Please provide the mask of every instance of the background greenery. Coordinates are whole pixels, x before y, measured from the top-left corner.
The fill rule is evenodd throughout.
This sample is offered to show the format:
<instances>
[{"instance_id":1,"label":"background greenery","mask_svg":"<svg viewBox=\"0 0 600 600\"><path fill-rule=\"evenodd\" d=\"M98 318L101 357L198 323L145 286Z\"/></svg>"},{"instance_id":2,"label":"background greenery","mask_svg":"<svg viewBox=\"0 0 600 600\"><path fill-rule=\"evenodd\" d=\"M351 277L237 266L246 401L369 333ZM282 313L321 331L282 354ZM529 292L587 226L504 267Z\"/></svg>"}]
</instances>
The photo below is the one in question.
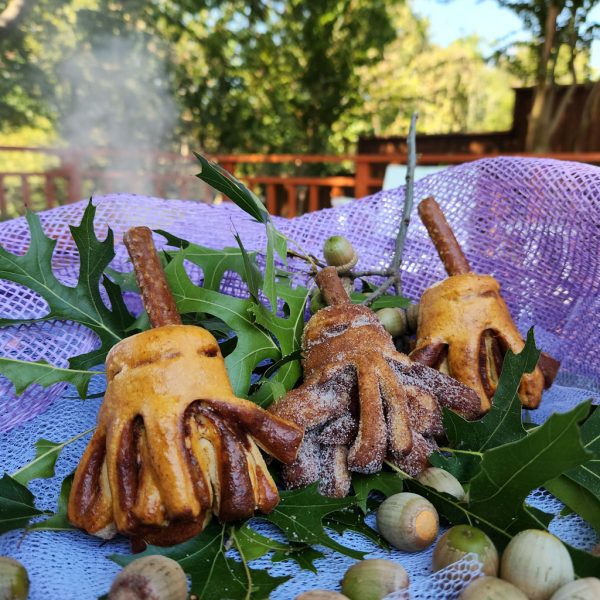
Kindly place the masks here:
<instances>
[{"instance_id":1,"label":"background greenery","mask_svg":"<svg viewBox=\"0 0 600 600\"><path fill-rule=\"evenodd\" d=\"M359 135L405 135L411 111L420 110L419 132L427 133L504 130L511 126L512 86L590 80L589 49L595 30L586 17L598 0L545 1L541 0L498 1L520 15L531 36L530 42L499 49L491 56L483 56L479 39L470 36L444 48L431 43L426 20L415 15L409 2L397 0L36 0L0 0L0 132L2 144L63 144L80 148L115 145L179 151L190 146L209 152L271 152L322 153L351 151Z\"/></svg>"}]
</instances>

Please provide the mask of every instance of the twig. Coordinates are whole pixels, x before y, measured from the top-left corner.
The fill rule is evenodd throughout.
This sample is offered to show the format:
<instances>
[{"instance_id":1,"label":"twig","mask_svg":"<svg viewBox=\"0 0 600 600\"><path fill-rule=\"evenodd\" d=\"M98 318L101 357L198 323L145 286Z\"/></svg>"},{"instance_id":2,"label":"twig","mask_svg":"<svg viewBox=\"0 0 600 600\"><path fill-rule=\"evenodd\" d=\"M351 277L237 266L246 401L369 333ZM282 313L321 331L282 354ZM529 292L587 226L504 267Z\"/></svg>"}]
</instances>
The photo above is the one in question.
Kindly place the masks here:
<instances>
[{"instance_id":1,"label":"twig","mask_svg":"<svg viewBox=\"0 0 600 600\"><path fill-rule=\"evenodd\" d=\"M401 274L400 269L404 247L414 201L414 177L416 166L416 123L418 116L416 112L412 114L410 127L407 141L408 153L408 160L406 178L406 188L403 214L396 240L395 250L392 262L392 269L398 276L398 283L400 283Z\"/></svg>"},{"instance_id":2,"label":"twig","mask_svg":"<svg viewBox=\"0 0 600 600\"><path fill-rule=\"evenodd\" d=\"M380 273L373 273L389 277L378 288L363 301L363 304L369 305L383 294L393 285L398 296L401 292L401 274L400 267L402 260L402 256L414 201L414 176L416 165L416 123L418 116L416 112L412 114L409 132L407 140L408 152L405 199L402 217L396 239L394 254L389 268Z\"/></svg>"},{"instance_id":3,"label":"twig","mask_svg":"<svg viewBox=\"0 0 600 600\"><path fill-rule=\"evenodd\" d=\"M395 242L394 253L390 264L387 268L378 270L350 271L344 275L353 279L376 276L385 278L382 284L364 299L362 304L369 305L388 291L389 287L394 286L396 295L401 295L401 265L403 252L414 202L414 176L416 165L416 124L418 117L418 112L412 114L407 140L408 156L407 160L406 189L402 216ZM288 250L289 255L311 264L311 275L315 274L318 266L323 268L324 264L315 257L307 253L295 242L301 253L292 250Z\"/></svg>"}]
</instances>

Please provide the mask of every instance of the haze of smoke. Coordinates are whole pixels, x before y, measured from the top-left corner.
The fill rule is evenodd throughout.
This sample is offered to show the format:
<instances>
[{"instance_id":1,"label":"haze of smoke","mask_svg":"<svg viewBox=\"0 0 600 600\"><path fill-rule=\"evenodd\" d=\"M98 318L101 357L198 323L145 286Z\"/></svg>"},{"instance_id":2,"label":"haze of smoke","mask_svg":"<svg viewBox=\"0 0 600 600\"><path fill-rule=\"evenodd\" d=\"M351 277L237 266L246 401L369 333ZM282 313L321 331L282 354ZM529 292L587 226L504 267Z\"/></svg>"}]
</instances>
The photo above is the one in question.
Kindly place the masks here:
<instances>
[{"instance_id":1,"label":"haze of smoke","mask_svg":"<svg viewBox=\"0 0 600 600\"><path fill-rule=\"evenodd\" d=\"M151 194L155 192L151 174L159 168L152 153L168 147L167 142L172 135L178 113L163 64L134 39L111 37L95 43L93 48L80 51L62 65L60 72L61 83L70 89L70 104L64 108L60 130L63 138L76 155L76 159L85 170L99 172L92 185L94 189L85 191L95 195L116 192ZM102 155L89 152L97 148L106 149Z\"/></svg>"}]
</instances>

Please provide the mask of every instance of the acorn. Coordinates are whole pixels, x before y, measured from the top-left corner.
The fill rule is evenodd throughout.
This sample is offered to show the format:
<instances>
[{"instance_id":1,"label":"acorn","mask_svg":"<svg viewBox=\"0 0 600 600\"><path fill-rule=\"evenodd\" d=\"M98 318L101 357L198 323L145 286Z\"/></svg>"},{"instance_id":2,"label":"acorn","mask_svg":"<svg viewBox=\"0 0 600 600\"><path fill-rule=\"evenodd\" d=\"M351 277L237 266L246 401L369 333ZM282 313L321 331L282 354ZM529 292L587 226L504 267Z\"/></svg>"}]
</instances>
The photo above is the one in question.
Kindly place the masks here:
<instances>
[{"instance_id":1,"label":"acorn","mask_svg":"<svg viewBox=\"0 0 600 600\"><path fill-rule=\"evenodd\" d=\"M393 561L384 559L368 559L357 562L347 570L342 581L342 593L351 600L381 600L390 593L408 587L409 581L408 575L403 566Z\"/></svg>"},{"instance_id":2,"label":"acorn","mask_svg":"<svg viewBox=\"0 0 600 600\"><path fill-rule=\"evenodd\" d=\"M28 596L30 583L27 571L21 563L9 557L0 557L0 600L25 600Z\"/></svg>"},{"instance_id":3,"label":"acorn","mask_svg":"<svg viewBox=\"0 0 600 600\"><path fill-rule=\"evenodd\" d=\"M376 315L387 332L394 338L398 337L406 333L407 329L407 320L405 311L403 309L395 307L387 307L376 311Z\"/></svg>"},{"instance_id":4,"label":"acorn","mask_svg":"<svg viewBox=\"0 0 600 600\"><path fill-rule=\"evenodd\" d=\"M501 562L501 578L514 584L520 589L532 600L546 600L561 587L574 580L574 570L571 558L563 543L555 536L546 531L533 529L520 531L509 543L504 551Z\"/></svg>"},{"instance_id":5,"label":"acorn","mask_svg":"<svg viewBox=\"0 0 600 600\"><path fill-rule=\"evenodd\" d=\"M479 529L468 525L458 525L452 527L441 536L436 545L432 557L432 571L438 571L459 560L469 553L475 553L483 566L482 571L488 576L497 576L499 559L498 553L493 543L487 535Z\"/></svg>"},{"instance_id":6,"label":"acorn","mask_svg":"<svg viewBox=\"0 0 600 600\"><path fill-rule=\"evenodd\" d=\"M335 267L340 275L351 270L358 263L358 256L351 243L348 239L343 236L331 236L324 242L323 253L324 257L328 265Z\"/></svg>"},{"instance_id":7,"label":"acorn","mask_svg":"<svg viewBox=\"0 0 600 600\"><path fill-rule=\"evenodd\" d=\"M417 332L418 326L419 304L417 303L415 304L410 304L406 310L407 326L408 332L415 333Z\"/></svg>"},{"instance_id":8,"label":"acorn","mask_svg":"<svg viewBox=\"0 0 600 600\"><path fill-rule=\"evenodd\" d=\"M142 557L132 562L123 569L113 581L108 596L108 600L187 600L187 579L183 570L177 562L167 557L160 555L151 555Z\"/></svg>"},{"instance_id":9,"label":"acorn","mask_svg":"<svg viewBox=\"0 0 600 600\"><path fill-rule=\"evenodd\" d=\"M552 595L551 600L598 600L600 597L600 579L593 577L588 577L573 581L561 587Z\"/></svg>"},{"instance_id":10,"label":"acorn","mask_svg":"<svg viewBox=\"0 0 600 600\"><path fill-rule=\"evenodd\" d=\"M422 550L430 546L437 536L439 529L439 516L434 506L426 499L416 494L408 492L403 492L388 497L380 506L377 512L377 526L382 537L395 547L408 552L414 552Z\"/></svg>"},{"instance_id":11,"label":"acorn","mask_svg":"<svg viewBox=\"0 0 600 600\"><path fill-rule=\"evenodd\" d=\"M466 495L463 487L459 481L449 472L436 467L429 467L420 473L417 478L418 482L431 488L439 492L445 493L455 497L459 500L464 500Z\"/></svg>"},{"instance_id":12,"label":"acorn","mask_svg":"<svg viewBox=\"0 0 600 600\"><path fill-rule=\"evenodd\" d=\"M332 591L320 590L314 590L306 592L296 596L295 600L349 600L348 597L340 593Z\"/></svg>"},{"instance_id":13,"label":"acorn","mask_svg":"<svg viewBox=\"0 0 600 600\"><path fill-rule=\"evenodd\" d=\"M485 576L476 579L469 584L461 593L458 600L528 600L526 595L520 590L512 584L492 576Z\"/></svg>"}]
</instances>

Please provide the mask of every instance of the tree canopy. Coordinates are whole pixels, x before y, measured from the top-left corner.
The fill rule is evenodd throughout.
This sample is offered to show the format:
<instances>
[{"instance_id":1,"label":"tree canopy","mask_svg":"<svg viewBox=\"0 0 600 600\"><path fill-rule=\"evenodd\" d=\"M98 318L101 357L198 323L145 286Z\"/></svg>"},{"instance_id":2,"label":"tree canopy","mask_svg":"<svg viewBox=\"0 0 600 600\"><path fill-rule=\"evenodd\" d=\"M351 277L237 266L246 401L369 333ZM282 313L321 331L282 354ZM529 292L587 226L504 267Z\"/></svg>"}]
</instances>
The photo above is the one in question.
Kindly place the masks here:
<instances>
[{"instance_id":1,"label":"tree canopy","mask_svg":"<svg viewBox=\"0 0 600 600\"><path fill-rule=\"evenodd\" d=\"M539 60L505 60L492 66L483 58L477 38L462 39L443 49L430 41L427 21L414 15L409 4L396 0L11 0L0 3L0 120L4 134L21 127L52 129L58 142L79 147L110 145L176 149L179 143L210 152L278 152L319 153L347 151L361 134L405 134L409 114L417 108L421 113L420 131L433 133L505 129L510 125L512 96L510 88L535 72L537 82L544 55L538 46L546 31L545 0L498 0L519 13L533 32ZM569 0L557 15L553 61L545 70L571 72L571 58L564 59L565 42L582 56L593 30L582 24L580 15L598 0ZM574 47L568 32L577 29L577 42ZM574 14L575 21L560 16Z\"/></svg>"}]
</instances>

